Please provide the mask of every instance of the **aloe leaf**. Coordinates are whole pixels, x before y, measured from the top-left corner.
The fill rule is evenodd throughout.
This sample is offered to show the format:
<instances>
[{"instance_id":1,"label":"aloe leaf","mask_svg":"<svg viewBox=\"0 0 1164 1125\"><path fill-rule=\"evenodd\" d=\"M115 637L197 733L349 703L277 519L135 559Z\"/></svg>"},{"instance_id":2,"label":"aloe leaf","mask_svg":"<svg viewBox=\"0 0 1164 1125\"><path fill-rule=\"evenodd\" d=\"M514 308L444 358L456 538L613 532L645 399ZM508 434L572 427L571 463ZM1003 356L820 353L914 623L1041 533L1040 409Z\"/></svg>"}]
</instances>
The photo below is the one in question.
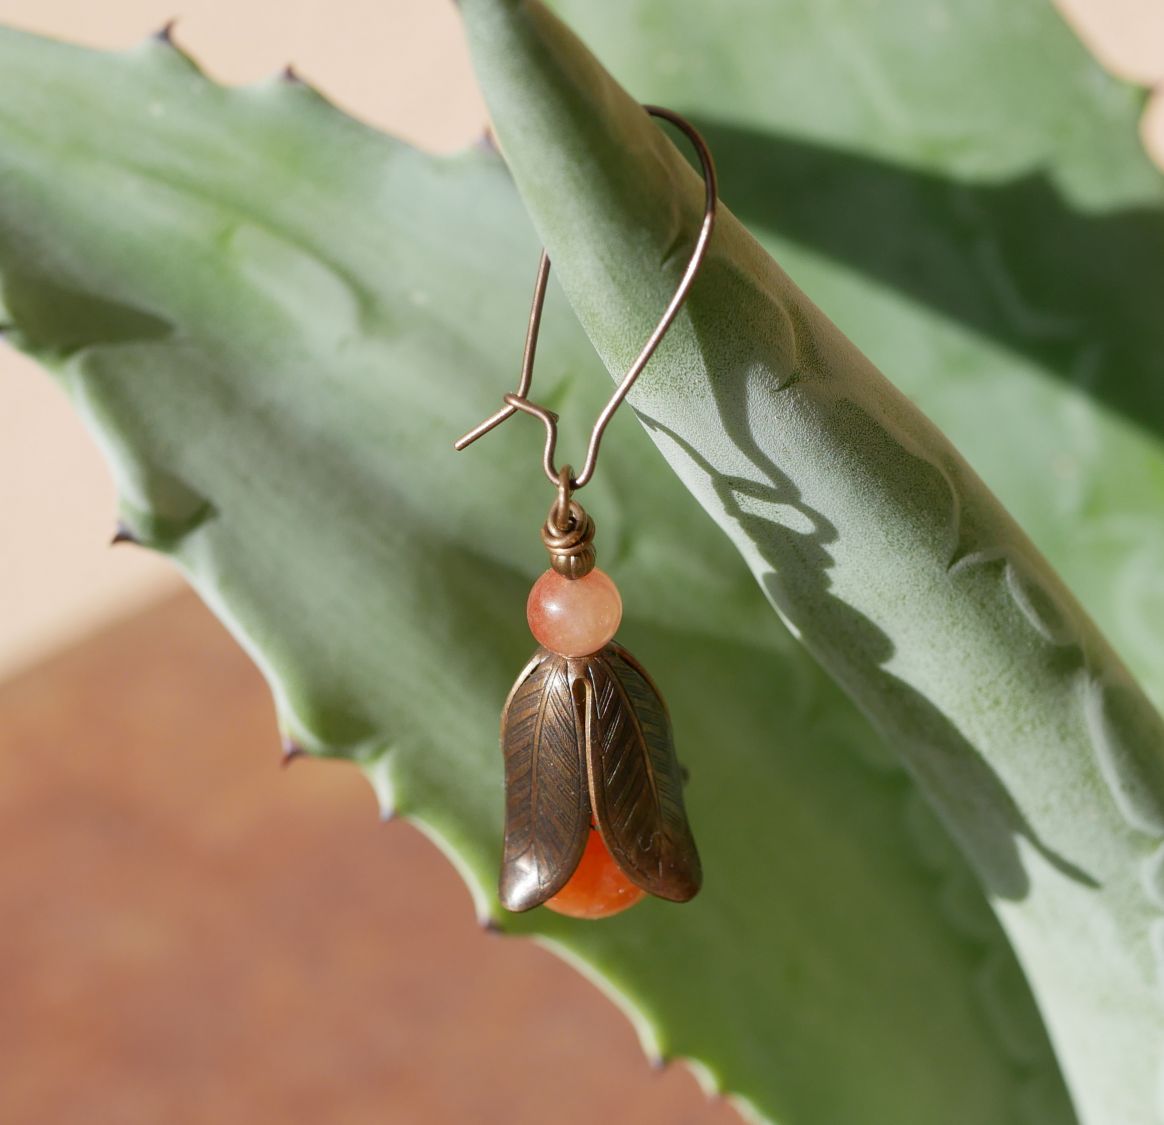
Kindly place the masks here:
<instances>
[{"instance_id":1,"label":"aloe leaf","mask_svg":"<svg viewBox=\"0 0 1164 1125\"><path fill-rule=\"evenodd\" d=\"M912 3L837 0L824 10L791 0L732 0L677 9L669 0L631 0L612 6L561 0L555 6L638 98L684 109L712 142L727 203L804 291L953 441L1059 571L1159 706L1164 705L1164 650L1156 625L1164 616L1164 384L1159 375L1164 333L1158 294L1164 290L1164 180L1143 151L1137 127L1146 94L1102 71L1045 0L954 0L921 15Z\"/></svg>"},{"instance_id":2,"label":"aloe leaf","mask_svg":"<svg viewBox=\"0 0 1164 1125\"><path fill-rule=\"evenodd\" d=\"M722 212L710 254L682 314L658 353L659 378L642 382L630 400L672 466L739 548L780 616L888 737L973 863L1018 953L1051 1031L1079 1111L1086 1121L1156 1121L1164 1016L1156 983L1164 825L1164 723L1069 590L948 440L868 361L761 249L729 211ZM538 3L466 0L463 6L478 73L511 169L580 320L613 374L626 370L676 284L701 206L702 186L683 158L573 35Z\"/></svg>"},{"instance_id":3,"label":"aloe leaf","mask_svg":"<svg viewBox=\"0 0 1164 1125\"><path fill-rule=\"evenodd\" d=\"M708 1085L731 1093L758 1116L795 1125L1070 1122L1072 1115L1028 988L968 869L862 717L772 619L737 556L666 469L629 416L617 418L586 501L598 520L600 560L620 583L627 613L620 636L651 671L671 703L680 754L692 774L686 798L705 864L706 888L687 908L652 901L604 924L576 923L541 912L509 920L495 904L502 807L496 712L533 645L522 620L525 592L545 559L536 535L551 495L536 491L539 433L517 422L470 454L453 455L449 439L491 409L514 372L537 246L501 161L483 150L434 160L346 119L305 86L277 82L225 91L164 41L108 56L5 31L0 37L0 301L9 339L52 370L106 450L120 489L123 522L144 542L171 556L266 672L285 732L307 750L357 760L389 810L411 818L440 842L465 876L480 915L545 941L600 982L630 1014L652 1054L690 1058ZM577 447L604 389L600 366L562 304L550 295L537 392L563 414L565 448Z\"/></svg>"}]
</instances>

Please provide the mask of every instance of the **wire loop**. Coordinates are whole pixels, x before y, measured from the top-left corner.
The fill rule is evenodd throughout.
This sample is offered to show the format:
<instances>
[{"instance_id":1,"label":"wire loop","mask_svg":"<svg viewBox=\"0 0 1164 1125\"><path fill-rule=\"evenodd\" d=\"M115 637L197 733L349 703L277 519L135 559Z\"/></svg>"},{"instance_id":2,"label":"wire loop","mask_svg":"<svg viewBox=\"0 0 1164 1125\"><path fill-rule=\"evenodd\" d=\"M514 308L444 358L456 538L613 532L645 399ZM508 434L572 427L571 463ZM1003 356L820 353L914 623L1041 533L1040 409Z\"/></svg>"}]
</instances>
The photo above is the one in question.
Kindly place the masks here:
<instances>
[{"instance_id":1,"label":"wire loop","mask_svg":"<svg viewBox=\"0 0 1164 1125\"><path fill-rule=\"evenodd\" d=\"M565 464L558 472L558 490L556 502L551 511L552 520L557 530L564 533L570 530L571 524L571 494L575 488L572 472L572 466Z\"/></svg>"}]
</instances>

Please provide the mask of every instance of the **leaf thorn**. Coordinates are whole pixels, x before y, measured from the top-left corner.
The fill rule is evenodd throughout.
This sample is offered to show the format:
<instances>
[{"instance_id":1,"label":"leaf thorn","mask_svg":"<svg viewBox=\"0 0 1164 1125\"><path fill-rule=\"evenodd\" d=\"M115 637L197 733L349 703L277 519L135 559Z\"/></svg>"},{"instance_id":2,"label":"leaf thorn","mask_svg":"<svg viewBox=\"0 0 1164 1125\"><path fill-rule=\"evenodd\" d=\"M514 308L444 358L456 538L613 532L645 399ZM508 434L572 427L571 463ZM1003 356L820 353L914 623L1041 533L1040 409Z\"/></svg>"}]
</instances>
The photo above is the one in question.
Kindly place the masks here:
<instances>
[{"instance_id":1,"label":"leaf thorn","mask_svg":"<svg viewBox=\"0 0 1164 1125\"><path fill-rule=\"evenodd\" d=\"M110 547L123 543L127 543L135 545L141 545L141 541L127 525L123 522L119 520L115 532L110 541Z\"/></svg>"},{"instance_id":2,"label":"leaf thorn","mask_svg":"<svg viewBox=\"0 0 1164 1125\"><path fill-rule=\"evenodd\" d=\"M174 31L178 21L176 17L170 19L159 29L153 35L153 39L158 42L170 46L174 46Z\"/></svg>"},{"instance_id":3,"label":"leaf thorn","mask_svg":"<svg viewBox=\"0 0 1164 1125\"><path fill-rule=\"evenodd\" d=\"M301 746L288 736L284 736L282 744L282 767L286 768L299 758L306 756L306 750Z\"/></svg>"},{"instance_id":4,"label":"leaf thorn","mask_svg":"<svg viewBox=\"0 0 1164 1125\"><path fill-rule=\"evenodd\" d=\"M306 84L304 80L295 69L293 63L288 63L282 70L279 76L280 80L288 84L301 86Z\"/></svg>"}]
</instances>

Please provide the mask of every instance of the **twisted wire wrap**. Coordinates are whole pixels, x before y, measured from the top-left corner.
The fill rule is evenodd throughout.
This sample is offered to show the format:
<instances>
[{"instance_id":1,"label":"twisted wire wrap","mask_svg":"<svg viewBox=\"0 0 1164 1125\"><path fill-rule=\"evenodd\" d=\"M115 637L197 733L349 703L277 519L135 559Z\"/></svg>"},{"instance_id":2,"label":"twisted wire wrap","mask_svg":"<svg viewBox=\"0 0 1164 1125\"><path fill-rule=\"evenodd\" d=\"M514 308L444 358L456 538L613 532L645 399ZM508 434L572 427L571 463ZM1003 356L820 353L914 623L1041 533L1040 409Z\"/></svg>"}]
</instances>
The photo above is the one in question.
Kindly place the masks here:
<instances>
[{"instance_id":1,"label":"twisted wire wrap","mask_svg":"<svg viewBox=\"0 0 1164 1125\"><path fill-rule=\"evenodd\" d=\"M566 499L564 504L565 514L563 519L563 499L560 495L551 506L541 533L542 540L550 555L551 566L559 574L568 579L578 579L589 573L595 566L596 555L592 540L595 532L593 520L576 500Z\"/></svg>"}]
</instances>

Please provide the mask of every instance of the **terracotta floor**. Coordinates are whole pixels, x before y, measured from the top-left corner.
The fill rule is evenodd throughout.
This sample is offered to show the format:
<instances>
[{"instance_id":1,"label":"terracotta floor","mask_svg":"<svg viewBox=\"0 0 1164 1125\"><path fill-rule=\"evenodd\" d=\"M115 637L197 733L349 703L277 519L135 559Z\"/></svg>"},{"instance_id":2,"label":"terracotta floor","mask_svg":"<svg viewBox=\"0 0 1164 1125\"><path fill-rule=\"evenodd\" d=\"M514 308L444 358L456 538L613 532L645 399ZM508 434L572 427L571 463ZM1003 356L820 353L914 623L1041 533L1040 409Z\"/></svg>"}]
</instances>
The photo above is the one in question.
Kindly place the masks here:
<instances>
[{"instance_id":1,"label":"terracotta floor","mask_svg":"<svg viewBox=\"0 0 1164 1125\"><path fill-rule=\"evenodd\" d=\"M206 611L188 595L127 623L0 689L0 1121L5 1125L130 1125L348 1123L578 1122L728 1125L738 1119L727 1104L708 1102L685 1069L649 1070L627 1021L594 989L548 954L525 942L479 931L464 887L432 846L405 824L380 825L371 791L353 769L309 760L281 770L271 705L257 674Z\"/></svg>"}]
</instances>

